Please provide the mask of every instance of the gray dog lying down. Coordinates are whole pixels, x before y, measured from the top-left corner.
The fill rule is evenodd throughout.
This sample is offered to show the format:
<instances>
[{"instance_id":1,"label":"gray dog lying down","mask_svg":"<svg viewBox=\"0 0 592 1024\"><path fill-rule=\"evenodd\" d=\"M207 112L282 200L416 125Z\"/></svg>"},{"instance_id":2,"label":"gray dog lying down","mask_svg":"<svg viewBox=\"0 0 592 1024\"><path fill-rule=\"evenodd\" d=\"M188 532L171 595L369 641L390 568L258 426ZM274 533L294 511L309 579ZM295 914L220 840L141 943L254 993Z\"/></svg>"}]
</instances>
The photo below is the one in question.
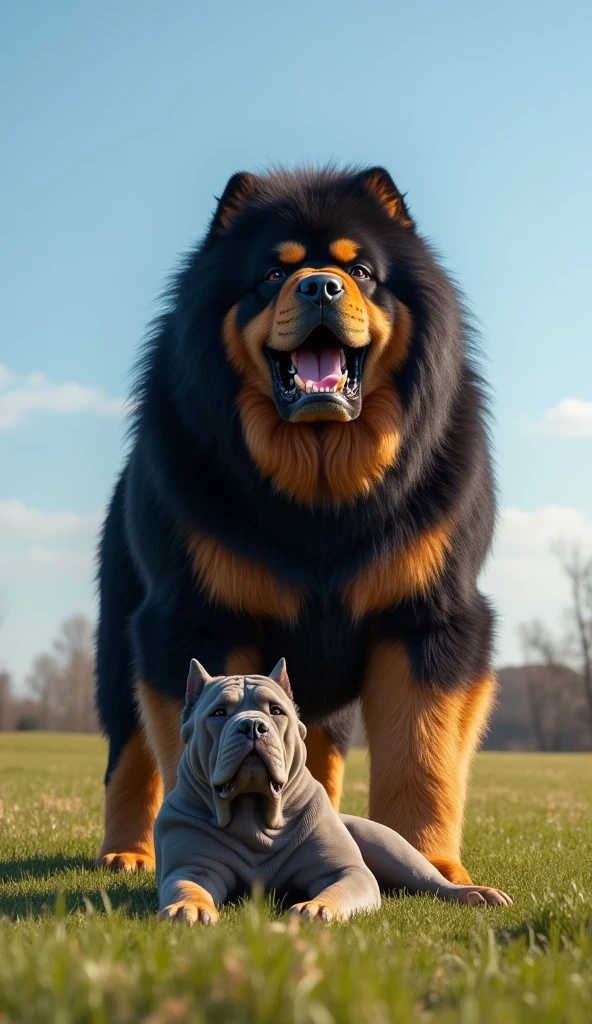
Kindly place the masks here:
<instances>
[{"instance_id":1,"label":"gray dog lying down","mask_svg":"<svg viewBox=\"0 0 592 1024\"><path fill-rule=\"evenodd\" d=\"M494 888L452 885L409 843L389 828L360 817L336 814L325 791L306 768L305 725L298 719L283 658L270 677L242 676L212 678L195 659L191 663L182 731L185 749L179 765L177 787L167 796L154 826L160 918L213 924L218 918L217 908L229 897L249 890L257 882L267 891L303 893L308 898L290 908L307 919L344 920L356 912L376 910L381 904L380 889L405 889L472 904L508 904L512 902L503 892Z\"/></svg>"}]
</instances>

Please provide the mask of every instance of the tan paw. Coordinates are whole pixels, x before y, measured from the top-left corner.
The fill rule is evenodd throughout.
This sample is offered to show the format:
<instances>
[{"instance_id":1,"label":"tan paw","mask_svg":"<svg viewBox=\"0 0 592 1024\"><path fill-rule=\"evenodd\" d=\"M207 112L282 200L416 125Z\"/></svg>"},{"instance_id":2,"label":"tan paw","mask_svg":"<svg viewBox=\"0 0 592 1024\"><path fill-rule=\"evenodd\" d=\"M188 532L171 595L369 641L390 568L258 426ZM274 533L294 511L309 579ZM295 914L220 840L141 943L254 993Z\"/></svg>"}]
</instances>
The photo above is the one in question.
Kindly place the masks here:
<instances>
[{"instance_id":1,"label":"tan paw","mask_svg":"<svg viewBox=\"0 0 592 1024\"><path fill-rule=\"evenodd\" d=\"M313 900L295 904L290 909L290 913L303 919L309 921L317 920L327 923L339 918L340 914L338 908L334 905L324 902Z\"/></svg>"},{"instance_id":2,"label":"tan paw","mask_svg":"<svg viewBox=\"0 0 592 1024\"><path fill-rule=\"evenodd\" d=\"M483 905L504 906L509 906L513 904L513 900L505 893L501 890L495 888L470 885L466 887L459 887L459 900L473 906Z\"/></svg>"},{"instance_id":3,"label":"tan paw","mask_svg":"<svg viewBox=\"0 0 592 1024\"><path fill-rule=\"evenodd\" d=\"M459 885L471 885L471 877L460 861L446 857L429 856L427 859L437 868L444 877L454 884Z\"/></svg>"},{"instance_id":4,"label":"tan paw","mask_svg":"<svg viewBox=\"0 0 592 1024\"><path fill-rule=\"evenodd\" d=\"M209 925L216 924L219 919L219 915L213 903L197 902L187 900L171 904L160 911L158 915L158 920L163 920L178 921L189 925L193 925L198 922L204 925Z\"/></svg>"},{"instance_id":5,"label":"tan paw","mask_svg":"<svg viewBox=\"0 0 592 1024\"><path fill-rule=\"evenodd\" d=\"M96 867L104 867L114 871L120 871L129 873L143 871L155 871L155 859L153 855L149 854L134 852L115 852L105 854L98 857L95 862Z\"/></svg>"}]
</instances>

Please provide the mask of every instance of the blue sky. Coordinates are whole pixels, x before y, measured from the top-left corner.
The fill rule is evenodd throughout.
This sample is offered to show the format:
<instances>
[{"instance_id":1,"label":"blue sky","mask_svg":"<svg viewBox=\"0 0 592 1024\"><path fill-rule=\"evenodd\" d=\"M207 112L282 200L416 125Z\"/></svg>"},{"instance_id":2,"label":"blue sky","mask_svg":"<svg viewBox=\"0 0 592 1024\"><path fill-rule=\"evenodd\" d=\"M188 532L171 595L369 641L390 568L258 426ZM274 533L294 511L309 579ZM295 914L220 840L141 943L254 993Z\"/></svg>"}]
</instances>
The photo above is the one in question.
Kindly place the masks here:
<instances>
[{"instance_id":1,"label":"blue sky","mask_svg":"<svg viewBox=\"0 0 592 1024\"><path fill-rule=\"evenodd\" d=\"M0 638L0 662L22 680L34 654L48 645L61 619L80 610L93 614L92 555L97 525L124 455L120 403L128 388L130 366L168 271L201 231L226 180L234 170L330 159L385 164L405 193L422 231L432 239L464 290L482 329L486 371L494 390L495 443L502 513L496 550L484 580L502 612L500 661L517 658L516 623L537 614L556 622L567 595L548 546L560 534L592 547L592 486L591 203L592 136L589 129L592 77L589 55L592 9L587 2L414 3L246 3L144 2L85 4L59 2L4 5L0 21L0 106L4 140L0 191L2 328L0 350L0 596L6 615Z\"/></svg>"}]
</instances>

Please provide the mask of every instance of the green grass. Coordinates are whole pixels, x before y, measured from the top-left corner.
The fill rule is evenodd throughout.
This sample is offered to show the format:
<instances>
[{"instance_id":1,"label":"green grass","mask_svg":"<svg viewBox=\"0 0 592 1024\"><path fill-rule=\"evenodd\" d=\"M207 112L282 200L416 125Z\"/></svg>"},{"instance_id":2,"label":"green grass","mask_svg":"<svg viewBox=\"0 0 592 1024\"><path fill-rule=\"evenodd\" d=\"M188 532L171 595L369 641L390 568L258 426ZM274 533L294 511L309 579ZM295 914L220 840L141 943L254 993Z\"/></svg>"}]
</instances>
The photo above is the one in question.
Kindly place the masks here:
<instances>
[{"instance_id":1,"label":"green grass","mask_svg":"<svg viewBox=\"0 0 592 1024\"><path fill-rule=\"evenodd\" d=\"M476 880L501 886L515 898L513 908L484 910L440 903L429 898L386 899L380 914L329 927L298 924L276 914L268 904L250 904L226 910L218 927L192 930L155 921L156 896L152 876L123 877L92 869L92 859L100 841L105 747L99 738L39 734L0 736L0 1024L14 1021L109 1024L126 1021L160 1024L201 1021L312 1024L420 1021L505 1024L516 1022L587 1022L592 1021L592 756L481 754L476 763L467 817L465 859ZM356 751L349 760L345 810L364 813L367 795L367 774L364 756Z\"/></svg>"}]
</instances>

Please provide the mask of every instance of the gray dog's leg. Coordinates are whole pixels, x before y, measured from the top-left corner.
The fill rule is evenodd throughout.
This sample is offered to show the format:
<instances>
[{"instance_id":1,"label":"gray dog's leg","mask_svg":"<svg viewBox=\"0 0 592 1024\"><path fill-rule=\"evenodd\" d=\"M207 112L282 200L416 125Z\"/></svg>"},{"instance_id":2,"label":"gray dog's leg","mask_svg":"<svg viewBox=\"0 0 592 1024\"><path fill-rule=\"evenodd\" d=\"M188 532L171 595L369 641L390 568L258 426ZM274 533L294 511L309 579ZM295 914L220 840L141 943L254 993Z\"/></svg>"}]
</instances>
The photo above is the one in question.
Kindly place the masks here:
<instances>
[{"instance_id":1,"label":"gray dog's leg","mask_svg":"<svg viewBox=\"0 0 592 1024\"><path fill-rule=\"evenodd\" d=\"M406 889L410 892L433 893L442 899L453 900L474 904L483 903L506 905L512 902L510 898L499 890L487 887L453 885L417 850L401 836L388 827L368 819L342 813L340 817L360 849L364 861L376 878L381 889Z\"/></svg>"}]
</instances>

